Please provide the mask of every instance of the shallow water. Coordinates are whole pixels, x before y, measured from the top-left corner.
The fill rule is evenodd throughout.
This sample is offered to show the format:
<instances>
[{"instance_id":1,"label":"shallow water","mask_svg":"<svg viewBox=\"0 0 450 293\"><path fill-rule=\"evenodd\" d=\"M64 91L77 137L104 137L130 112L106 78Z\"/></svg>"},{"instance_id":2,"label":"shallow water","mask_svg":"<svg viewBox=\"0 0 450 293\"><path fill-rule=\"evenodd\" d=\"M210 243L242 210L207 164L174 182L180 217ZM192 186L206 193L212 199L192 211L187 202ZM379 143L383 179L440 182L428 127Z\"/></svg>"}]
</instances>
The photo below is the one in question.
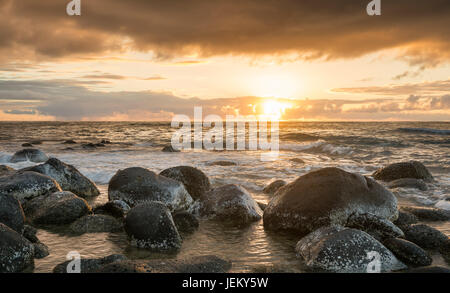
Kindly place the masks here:
<instances>
[{"instance_id":1,"label":"shallow water","mask_svg":"<svg viewBox=\"0 0 450 293\"><path fill-rule=\"evenodd\" d=\"M99 186L102 195L90 202L94 206L107 200L107 183L117 170L133 166L145 167L157 172L169 167L180 165L190 165L198 167L208 175L215 186L227 183L240 184L249 190L256 200L268 202L269 197L261 192L264 186L274 179L293 180L299 176L315 169L332 166L363 174L370 174L381 166L398 161L415 160L423 162L432 172L436 180L427 191L401 188L393 190L402 205L415 205L436 206L450 210L450 202L446 200L450 197L450 123L280 123L280 149L279 158L272 162L260 161L261 151L184 151L180 153L162 153L161 148L169 143L173 130L168 123L94 122L32 122L0 122L0 163L17 169L35 164L30 162L12 164L7 162L11 155L21 148L22 143L41 139L43 144L35 146L48 154L76 167ZM50 249L50 256L36 261L35 272L50 272L56 264L63 262L68 252L77 251L84 257L100 257L115 253L122 253L132 258L179 257L214 254L233 261L233 271L239 272L248 271L255 267L274 266L291 271L303 271L302 265L295 257L294 247L299 238L268 234L263 230L262 220L244 229L231 228L208 221L202 221L199 230L193 234L185 237L181 251L176 255L160 255L129 247L125 233L115 233L86 234L81 236L69 235L63 229L39 229L38 236ZM104 138L114 143L92 150L82 149L80 145L65 145L61 143L69 138L81 143L90 142L97 143ZM450 236L450 223L443 222L430 224ZM211 166L210 162L225 160L236 162L236 166ZM292 158L301 158L306 164L293 163ZM445 263L435 255L435 264ZM75 150L64 150L68 146Z\"/></svg>"}]
</instances>

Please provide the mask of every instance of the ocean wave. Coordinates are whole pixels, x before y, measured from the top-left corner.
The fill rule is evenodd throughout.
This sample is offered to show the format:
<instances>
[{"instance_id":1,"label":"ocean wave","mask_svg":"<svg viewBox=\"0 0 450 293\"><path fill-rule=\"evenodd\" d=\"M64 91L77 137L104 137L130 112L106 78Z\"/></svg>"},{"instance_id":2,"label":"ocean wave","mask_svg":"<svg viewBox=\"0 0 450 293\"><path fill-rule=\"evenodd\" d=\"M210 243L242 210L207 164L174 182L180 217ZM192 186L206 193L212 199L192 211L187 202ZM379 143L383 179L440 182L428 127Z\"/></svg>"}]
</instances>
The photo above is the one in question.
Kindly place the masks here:
<instances>
[{"instance_id":1,"label":"ocean wave","mask_svg":"<svg viewBox=\"0 0 450 293\"><path fill-rule=\"evenodd\" d=\"M439 129L425 128L398 128L397 130L402 132L415 133L433 134L444 135L450 135L450 130Z\"/></svg>"},{"instance_id":2,"label":"ocean wave","mask_svg":"<svg viewBox=\"0 0 450 293\"><path fill-rule=\"evenodd\" d=\"M332 155L348 155L353 153L353 149L350 147L342 146L338 146L330 144L323 140L319 140L314 142L306 144L280 144L280 150L295 151L304 151L313 152L326 153Z\"/></svg>"}]
</instances>

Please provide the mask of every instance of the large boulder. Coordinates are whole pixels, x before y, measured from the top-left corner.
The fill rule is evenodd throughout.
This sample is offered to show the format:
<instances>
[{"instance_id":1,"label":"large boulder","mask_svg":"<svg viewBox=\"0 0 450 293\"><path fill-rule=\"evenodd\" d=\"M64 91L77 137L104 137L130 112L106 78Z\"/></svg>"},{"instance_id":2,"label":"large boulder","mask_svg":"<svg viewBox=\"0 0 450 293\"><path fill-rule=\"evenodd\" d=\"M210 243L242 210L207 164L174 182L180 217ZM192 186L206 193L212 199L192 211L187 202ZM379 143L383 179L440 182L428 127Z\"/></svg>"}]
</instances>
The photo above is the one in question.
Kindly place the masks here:
<instances>
[{"instance_id":1,"label":"large boulder","mask_svg":"<svg viewBox=\"0 0 450 293\"><path fill-rule=\"evenodd\" d=\"M122 200L132 207L144 202L155 201L159 201L165 204L171 211L186 210L190 207L193 201L192 198L181 183L175 180L162 176L158 175L150 170L138 167L133 167L122 170L119 170L111 179L109 183L108 192L109 200Z\"/></svg>"},{"instance_id":2,"label":"large boulder","mask_svg":"<svg viewBox=\"0 0 450 293\"><path fill-rule=\"evenodd\" d=\"M41 196L33 199L25 203L23 206L25 214L29 221L37 225L62 225L71 223L83 216L91 212L91 208L85 200L68 191L63 191L61 192L56 192L46 196Z\"/></svg>"},{"instance_id":3,"label":"large boulder","mask_svg":"<svg viewBox=\"0 0 450 293\"><path fill-rule=\"evenodd\" d=\"M193 233L199 226L199 221L196 217L196 216L186 211L180 211L182 212L177 212L173 214L172 213L173 220L179 232L188 234L189 233Z\"/></svg>"},{"instance_id":4,"label":"large boulder","mask_svg":"<svg viewBox=\"0 0 450 293\"><path fill-rule=\"evenodd\" d=\"M376 239L380 241L386 238L404 237L403 231L391 222L383 218L370 214L356 214L349 217L345 226L351 228L358 229L364 231L369 234Z\"/></svg>"},{"instance_id":5,"label":"large boulder","mask_svg":"<svg viewBox=\"0 0 450 293\"><path fill-rule=\"evenodd\" d=\"M70 191L76 194L80 197L86 198L96 196L100 194L99 190L93 182L89 179L80 173L76 168L71 165L66 164L55 158L51 158L43 164L23 169L23 171L32 171L40 173L49 176L57 181L61 188L66 191Z\"/></svg>"},{"instance_id":6,"label":"large boulder","mask_svg":"<svg viewBox=\"0 0 450 293\"><path fill-rule=\"evenodd\" d=\"M16 198L11 195L0 193L0 223L2 223L19 233L22 233L24 226L25 218L24 213L22 207L20 203Z\"/></svg>"},{"instance_id":7,"label":"large boulder","mask_svg":"<svg viewBox=\"0 0 450 293\"><path fill-rule=\"evenodd\" d=\"M396 197L388 190L372 179L361 175L347 172L337 168L324 168L307 174L300 177L293 182L283 187L270 202L264 212L264 227L269 230L292 230L304 235L315 230L320 227L334 224L345 225L350 215L358 214L369 214L392 221L396 219L398 214Z\"/></svg>"},{"instance_id":8,"label":"large boulder","mask_svg":"<svg viewBox=\"0 0 450 293\"><path fill-rule=\"evenodd\" d=\"M45 162L48 158L48 157L45 153L38 149L31 149L27 148L16 152L10 159L11 164L12 163L16 163L25 161L29 161L37 163L41 162Z\"/></svg>"},{"instance_id":9,"label":"large boulder","mask_svg":"<svg viewBox=\"0 0 450 293\"><path fill-rule=\"evenodd\" d=\"M177 166L179 167L174 167L163 170L159 175L161 175L178 181L182 183L188 192L194 200L201 198L205 195L205 193L211 189L211 185L209 180L207 176L200 170L196 168L189 166Z\"/></svg>"},{"instance_id":10,"label":"large boulder","mask_svg":"<svg viewBox=\"0 0 450 293\"><path fill-rule=\"evenodd\" d=\"M16 172L16 170L8 166L4 165L0 165L0 176L11 175Z\"/></svg>"},{"instance_id":11,"label":"large boulder","mask_svg":"<svg viewBox=\"0 0 450 293\"><path fill-rule=\"evenodd\" d=\"M428 249L433 249L438 250L449 242L449 237L440 231L434 228L424 224L416 224L402 227L405 235L405 239L406 239L418 245L423 248Z\"/></svg>"},{"instance_id":12,"label":"large boulder","mask_svg":"<svg viewBox=\"0 0 450 293\"><path fill-rule=\"evenodd\" d=\"M143 260L129 260L119 261L107 264L97 270L96 273L225 273L232 268L231 262L212 255L205 256L198 256L182 259L165 259Z\"/></svg>"},{"instance_id":13,"label":"large boulder","mask_svg":"<svg viewBox=\"0 0 450 293\"><path fill-rule=\"evenodd\" d=\"M17 199L23 204L27 200L40 196L44 196L57 191L61 191L61 187L59 185L55 180L48 176L35 172L19 172L12 175L0 177L0 193L12 195Z\"/></svg>"},{"instance_id":14,"label":"large boulder","mask_svg":"<svg viewBox=\"0 0 450 293\"><path fill-rule=\"evenodd\" d=\"M383 243L390 251L394 253L394 255L403 262L409 265L416 266L428 266L432 264L432 259L428 253L420 247L413 243L404 239L395 238L384 239Z\"/></svg>"},{"instance_id":15,"label":"large boulder","mask_svg":"<svg viewBox=\"0 0 450 293\"><path fill-rule=\"evenodd\" d=\"M87 215L80 218L71 224L70 228L73 232L78 234L89 233L114 232L122 231L123 226L122 222L111 216L107 215L97 214L99 215Z\"/></svg>"},{"instance_id":16,"label":"large boulder","mask_svg":"<svg viewBox=\"0 0 450 293\"><path fill-rule=\"evenodd\" d=\"M118 254L114 254L102 258L96 259L80 259L80 273L94 273L105 265L115 262L123 261L128 259L123 255ZM67 267L72 264L72 261L67 261L57 265L53 270L53 273L66 273L70 270L75 269L72 267Z\"/></svg>"},{"instance_id":17,"label":"large boulder","mask_svg":"<svg viewBox=\"0 0 450 293\"><path fill-rule=\"evenodd\" d=\"M379 169L372 175L375 179L389 182L395 180L404 178L408 178L421 179L428 182L433 181L433 176L423 164L419 162L415 161L408 162L403 162L391 164L385 167Z\"/></svg>"},{"instance_id":18,"label":"large boulder","mask_svg":"<svg viewBox=\"0 0 450 293\"><path fill-rule=\"evenodd\" d=\"M0 223L0 273L4 273L6 272L11 273L20 272L24 270L33 264L34 252L34 248L33 244L21 235L4 224Z\"/></svg>"},{"instance_id":19,"label":"large boulder","mask_svg":"<svg viewBox=\"0 0 450 293\"><path fill-rule=\"evenodd\" d=\"M131 241L132 246L143 248L149 248L158 251L168 251L180 249L182 241L170 212L166 205L160 202L146 202L131 209L127 214L124 227L127 234Z\"/></svg>"},{"instance_id":20,"label":"large boulder","mask_svg":"<svg viewBox=\"0 0 450 293\"><path fill-rule=\"evenodd\" d=\"M304 237L297 243L296 248L297 255L302 257L309 269L329 272L348 273L363 273L370 272L378 269L375 262L379 256L379 272L388 272L406 268L406 266L400 261L385 247L379 242L368 234L359 230L337 226L328 226L320 228Z\"/></svg>"},{"instance_id":21,"label":"large boulder","mask_svg":"<svg viewBox=\"0 0 450 293\"><path fill-rule=\"evenodd\" d=\"M287 182L283 180L276 180L274 181L268 185L263 189L263 192L267 194L275 194L276 191L287 184Z\"/></svg>"},{"instance_id":22,"label":"large boulder","mask_svg":"<svg viewBox=\"0 0 450 293\"><path fill-rule=\"evenodd\" d=\"M246 189L240 186L232 184L229 184L215 188L208 192L205 197L200 203L199 212L201 216L235 225L245 225L261 219L263 213L259 206Z\"/></svg>"},{"instance_id":23,"label":"large boulder","mask_svg":"<svg viewBox=\"0 0 450 293\"><path fill-rule=\"evenodd\" d=\"M400 211L405 212L411 213L412 214L422 221L446 221L450 220L450 211L436 208L425 207L413 206L405 206L400 208Z\"/></svg>"}]
</instances>

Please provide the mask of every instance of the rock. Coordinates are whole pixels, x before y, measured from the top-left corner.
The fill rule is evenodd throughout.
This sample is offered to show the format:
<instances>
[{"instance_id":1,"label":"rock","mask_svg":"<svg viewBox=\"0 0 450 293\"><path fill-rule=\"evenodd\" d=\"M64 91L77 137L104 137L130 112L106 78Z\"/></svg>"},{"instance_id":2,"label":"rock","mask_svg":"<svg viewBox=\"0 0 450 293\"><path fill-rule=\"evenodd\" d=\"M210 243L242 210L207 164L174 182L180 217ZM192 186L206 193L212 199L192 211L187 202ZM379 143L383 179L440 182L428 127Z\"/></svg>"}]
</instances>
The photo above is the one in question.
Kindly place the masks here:
<instances>
[{"instance_id":1,"label":"rock","mask_svg":"<svg viewBox=\"0 0 450 293\"><path fill-rule=\"evenodd\" d=\"M324 168L309 173L298 178L293 182L283 187L270 202L264 212L264 227L269 230L279 231L284 230L291 230L304 235L320 227L334 224L345 225L350 215L368 213L391 221L397 218L398 214L396 197L389 191L371 178L347 172L337 168Z\"/></svg>"},{"instance_id":2,"label":"rock","mask_svg":"<svg viewBox=\"0 0 450 293\"><path fill-rule=\"evenodd\" d=\"M221 221L234 225L246 225L259 220L262 218L262 211L256 202L248 192L247 190L240 186L232 184L229 184L215 188L208 192L200 204L199 212L201 216Z\"/></svg>"},{"instance_id":3,"label":"rock","mask_svg":"<svg viewBox=\"0 0 450 293\"><path fill-rule=\"evenodd\" d=\"M41 145L42 143L43 142L39 140L36 140L29 142L33 145Z\"/></svg>"},{"instance_id":4,"label":"rock","mask_svg":"<svg viewBox=\"0 0 450 293\"><path fill-rule=\"evenodd\" d=\"M0 176L6 176L11 175L16 172L16 170L8 166L4 165L0 165Z\"/></svg>"},{"instance_id":5,"label":"rock","mask_svg":"<svg viewBox=\"0 0 450 293\"><path fill-rule=\"evenodd\" d=\"M311 269L319 269L327 272L350 273L365 273L374 268L370 264L375 257L370 254L377 253L380 258L380 272L388 272L406 268L406 266L400 261L385 247L379 242L368 234L362 231L338 226L329 226L320 228L301 239L296 246L296 251L298 256L302 257L306 265Z\"/></svg>"},{"instance_id":6,"label":"rock","mask_svg":"<svg viewBox=\"0 0 450 293\"><path fill-rule=\"evenodd\" d=\"M40 173L51 177L56 180L62 189L66 191L70 191L76 194L81 197L85 198L97 196L101 193L93 182L79 172L76 168L71 165L66 164L55 158L51 158L43 164L23 169L21 171L32 171Z\"/></svg>"},{"instance_id":7,"label":"rock","mask_svg":"<svg viewBox=\"0 0 450 293\"><path fill-rule=\"evenodd\" d=\"M103 266L112 263L127 260L127 258L123 255L118 254L114 254L102 258L96 259L80 259L80 273L94 273L98 270ZM71 261L66 261L66 262L59 264L53 269L53 273L67 273L67 268ZM73 269L72 267L68 269Z\"/></svg>"},{"instance_id":8,"label":"rock","mask_svg":"<svg viewBox=\"0 0 450 293\"><path fill-rule=\"evenodd\" d=\"M95 145L95 147L105 147L105 144L101 143L97 143L93 145Z\"/></svg>"},{"instance_id":9,"label":"rock","mask_svg":"<svg viewBox=\"0 0 450 293\"><path fill-rule=\"evenodd\" d=\"M77 144L77 142L73 140L67 140L62 143L63 144Z\"/></svg>"},{"instance_id":10,"label":"rock","mask_svg":"<svg viewBox=\"0 0 450 293\"><path fill-rule=\"evenodd\" d=\"M4 224L0 223L0 273L12 273L21 272L28 267L33 265L34 249L33 244L21 235Z\"/></svg>"},{"instance_id":11,"label":"rock","mask_svg":"<svg viewBox=\"0 0 450 293\"><path fill-rule=\"evenodd\" d=\"M67 151L73 151L74 149L70 147L66 147L68 148L65 148L62 150Z\"/></svg>"},{"instance_id":12,"label":"rock","mask_svg":"<svg viewBox=\"0 0 450 293\"><path fill-rule=\"evenodd\" d=\"M418 222L419 220L416 216L408 212L406 212L399 210L399 215L396 221L392 222L396 225L400 227L407 225L414 224Z\"/></svg>"},{"instance_id":13,"label":"rock","mask_svg":"<svg viewBox=\"0 0 450 293\"><path fill-rule=\"evenodd\" d=\"M423 248L428 249L438 249L442 246L446 244L449 238L444 234L438 230L427 225L423 224L416 224L408 226L402 227L405 235L405 239L406 239L418 245Z\"/></svg>"},{"instance_id":14,"label":"rock","mask_svg":"<svg viewBox=\"0 0 450 293\"><path fill-rule=\"evenodd\" d=\"M174 149L171 145L167 146L164 146L162 150L162 152L180 152L180 150L178 150Z\"/></svg>"},{"instance_id":15,"label":"rock","mask_svg":"<svg viewBox=\"0 0 450 293\"><path fill-rule=\"evenodd\" d=\"M257 201L257 203L261 210L264 211L267 206L267 204L259 201Z\"/></svg>"},{"instance_id":16,"label":"rock","mask_svg":"<svg viewBox=\"0 0 450 293\"><path fill-rule=\"evenodd\" d=\"M94 214L105 214L110 215L117 218L121 218L125 217L126 213L131 209L129 205L123 201L121 200L114 200L108 202L103 205L99 206L94 209Z\"/></svg>"},{"instance_id":17,"label":"rock","mask_svg":"<svg viewBox=\"0 0 450 293\"><path fill-rule=\"evenodd\" d=\"M24 225L23 233L22 233L24 237L30 241L30 242L34 243L38 243L39 241L39 240L36 235L37 233L37 229L29 225Z\"/></svg>"},{"instance_id":18,"label":"rock","mask_svg":"<svg viewBox=\"0 0 450 293\"><path fill-rule=\"evenodd\" d=\"M34 146L30 143L24 143L20 146L25 147L32 147Z\"/></svg>"},{"instance_id":19,"label":"rock","mask_svg":"<svg viewBox=\"0 0 450 293\"><path fill-rule=\"evenodd\" d=\"M448 264L450 265L450 241L446 241L443 245L440 246L439 251L442 256L447 263Z\"/></svg>"},{"instance_id":20,"label":"rock","mask_svg":"<svg viewBox=\"0 0 450 293\"><path fill-rule=\"evenodd\" d=\"M188 212L184 211L180 211L182 212L177 212L173 214L172 213L173 220L179 232L188 233L192 233L196 231L194 230L197 230L199 226L199 222L197 218L192 214Z\"/></svg>"},{"instance_id":21,"label":"rock","mask_svg":"<svg viewBox=\"0 0 450 293\"><path fill-rule=\"evenodd\" d=\"M165 251L176 250L180 248L182 241L168 208L162 202L147 202L132 208L128 213L125 219L125 230L130 239L133 246L141 248L150 248L159 251Z\"/></svg>"},{"instance_id":22,"label":"rock","mask_svg":"<svg viewBox=\"0 0 450 293\"><path fill-rule=\"evenodd\" d=\"M349 217L347 221L346 227L358 229L364 231L369 234L376 239L380 241L383 239L388 238L404 237L403 231L391 222L383 218L370 214L354 214Z\"/></svg>"},{"instance_id":23,"label":"rock","mask_svg":"<svg viewBox=\"0 0 450 293\"><path fill-rule=\"evenodd\" d=\"M208 255L210 256L199 256L183 259L176 259L132 260L119 261L105 265L96 272L101 273L225 273L231 269L232 264L228 261L215 256Z\"/></svg>"},{"instance_id":24,"label":"rock","mask_svg":"<svg viewBox=\"0 0 450 293\"><path fill-rule=\"evenodd\" d=\"M108 192L109 200L122 200L132 207L138 204L150 201L159 201L164 203L171 211L186 210L190 207L193 201L191 197L184 187L182 183L166 177L158 175L153 172L143 168L135 167L118 171L111 179L109 183Z\"/></svg>"},{"instance_id":25,"label":"rock","mask_svg":"<svg viewBox=\"0 0 450 293\"><path fill-rule=\"evenodd\" d=\"M22 150L17 152L10 158L10 162L12 163L16 163L25 161L29 161L38 163L41 162L46 162L44 161L48 160L48 156L45 153L38 149L24 149Z\"/></svg>"},{"instance_id":26,"label":"rock","mask_svg":"<svg viewBox=\"0 0 450 293\"><path fill-rule=\"evenodd\" d=\"M446 221L450 220L450 211L435 208L412 206L406 206L400 208L401 211L410 213L416 216L419 220L424 221Z\"/></svg>"},{"instance_id":27,"label":"rock","mask_svg":"<svg viewBox=\"0 0 450 293\"><path fill-rule=\"evenodd\" d=\"M24 213L22 207L20 203L14 196L2 193L0 193L0 223L2 223L19 233L22 233L24 225L25 219Z\"/></svg>"},{"instance_id":28,"label":"rock","mask_svg":"<svg viewBox=\"0 0 450 293\"><path fill-rule=\"evenodd\" d=\"M96 145L92 143L85 143L87 144L83 144L81 145L83 149L95 149L96 147Z\"/></svg>"},{"instance_id":29,"label":"rock","mask_svg":"<svg viewBox=\"0 0 450 293\"><path fill-rule=\"evenodd\" d=\"M304 160L303 160L299 158L294 158L290 159L291 162L299 164L305 164Z\"/></svg>"},{"instance_id":30,"label":"rock","mask_svg":"<svg viewBox=\"0 0 450 293\"><path fill-rule=\"evenodd\" d=\"M17 199L23 204L27 200L37 197L47 195L57 191L61 191L61 187L59 185L55 180L48 176L35 172L18 172L12 175L0 177L0 193L11 195Z\"/></svg>"},{"instance_id":31,"label":"rock","mask_svg":"<svg viewBox=\"0 0 450 293\"><path fill-rule=\"evenodd\" d=\"M287 184L287 182L283 180L276 180L271 183L263 189L263 192L267 194L275 194L278 189L279 191L279 189Z\"/></svg>"},{"instance_id":32,"label":"rock","mask_svg":"<svg viewBox=\"0 0 450 293\"><path fill-rule=\"evenodd\" d=\"M408 162L404 162L391 164L383 168L379 169L372 175L375 179L390 182L397 179L408 178L421 179L425 181L429 182L433 181L433 177L426 167L422 163L415 161Z\"/></svg>"},{"instance_id":33,"label":"rock","mask_svg":"<svg viewBox=\"0 0 450 293\"><path fill-rule=\"evenodd\" d=\"M44 244L40 242L36 243L33 243L34 249L34 256L36 259L40 259L44 258L50 254L49 251L48 247Z\"/></svg>"},{"instance_id":34,"label":"rock","mask_svg":"<svg viewBox=\"0 0 450 293\"><path fill-rule=\"evenodd\" d=\"M81 217L91 212L91 208L85 200L68 191L61 191L63 192L58 192L45 196L41 196L27 202L23 206L25 214L32 223L38 225L60 225L69 224Z\"/></svg>"},{"instance_id":35,"label":"rock","mask_svg":"<svg viewBox=\"0 0 450 293\"><path fill-rule=\"evenodd\" d=\"M201 198L205 195L205 193L211 189L211 185L209 180L207 176L200 170L196 168L188 166L179 166L177 167L169 168L162 171L159 175L161 175L178 181L182 183L187 191L194 200Z\"/></svg>"},{"instance_id":36,"label":"rock","mask_svg":"<svg viewBox=\"0 0 450 293\"><path fill-rule=\"evenodd\" d=\"M89 233L114 232L122 231L123 224L115 218L111 216L98 214L99 215L87 215L80 218L73 222L70 227L71 231L78 234Z\"/></svg>"},{"instance_id":37,"label":"rock","mask_svg":"<svg viewBox=\"0 0 450 293\"><path fill-rule=\"evenodd\" d=\"M406 178L401 178L403 179L399 179L389 182L388 187L391 188L396 188L400 187L409 188L415 188L424 191L428 190L428 188L426 184L422 179Z\"/></svg>"},{"instance_id":38,"label":"rock","mask_svg":"<svg viewBox=\"0 0 450 293\"><path fill-rule=\"evenodd\" d=\"M402 273L434 273L432 274L441 273L450 273L450 269L440 266L427 266L429 267L424 267L408 269L409 270L402 271Z\"/></svg>"},{"instance_id":39,"label":"rock","mask_svg":"<svg viewBox=\"0 0 450 293\"><path fill-rule=\"evenodd\" d=\"M103 139L103 141L102 139L100 143L105 145L106 144L112 144L111 141Z\"/></svg>"},{"instance_id":40,"label":"rock","mask_svg":"<svg viewBox=\"0 0 450 293\"><path fill-rule=\"evenodd\" d=\"M223 161L216 161L208 163L209 166L236 166L237 164L235 162L231 161L227 161L221 160Z\"/></svg>"},{"instance_id":41,"label":"rock","mask_svg":"<svg viewBox=\"0 0 450 293\"><path fill-rule=\"evenodd\" d=\"M396 257L403 262L409 265L416 266L428 266L432 264L432 259L428 253L424 250L415 244L409 241L403 239L395 238L388 238L383 241L383 244L392 252L393 252Z\"/></svg>"}]
</instances>

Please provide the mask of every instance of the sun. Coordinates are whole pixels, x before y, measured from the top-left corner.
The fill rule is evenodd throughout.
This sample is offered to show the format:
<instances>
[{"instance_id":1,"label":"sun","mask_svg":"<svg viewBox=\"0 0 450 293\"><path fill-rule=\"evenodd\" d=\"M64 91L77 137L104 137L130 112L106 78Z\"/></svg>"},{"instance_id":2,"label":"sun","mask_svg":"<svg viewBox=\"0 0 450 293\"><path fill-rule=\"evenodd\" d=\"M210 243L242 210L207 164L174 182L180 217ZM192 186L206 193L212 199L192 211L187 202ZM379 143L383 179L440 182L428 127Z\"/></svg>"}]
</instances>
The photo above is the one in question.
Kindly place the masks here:
<instances>
[{"instance_id":1,"label":"sun","mask_svg":"<svg viewBox=\"0 0 450 293\"><path fill-rule=\"evenodd\" d=\"M280 120L285 113L286 109L288 109L292 107L292 105L288 103L281 102L274 100L268 100L263 103L263 107L262 108L263 112L263 116L270 119L271 120Z\"/></svg>"},{"instance_id":2,"label":"sun","mask_svg":"<svg viewBox=\"0 0 450 293\"><path fill-rule=\"evenodd\" d=\"M250 83L251 89L251 93L256 96L260 97L271 98L290 98L297 94L299 90L299 81L295 78L287 74L266 74L264 75L254 76Z\"/></svg>"}]
</instances>

